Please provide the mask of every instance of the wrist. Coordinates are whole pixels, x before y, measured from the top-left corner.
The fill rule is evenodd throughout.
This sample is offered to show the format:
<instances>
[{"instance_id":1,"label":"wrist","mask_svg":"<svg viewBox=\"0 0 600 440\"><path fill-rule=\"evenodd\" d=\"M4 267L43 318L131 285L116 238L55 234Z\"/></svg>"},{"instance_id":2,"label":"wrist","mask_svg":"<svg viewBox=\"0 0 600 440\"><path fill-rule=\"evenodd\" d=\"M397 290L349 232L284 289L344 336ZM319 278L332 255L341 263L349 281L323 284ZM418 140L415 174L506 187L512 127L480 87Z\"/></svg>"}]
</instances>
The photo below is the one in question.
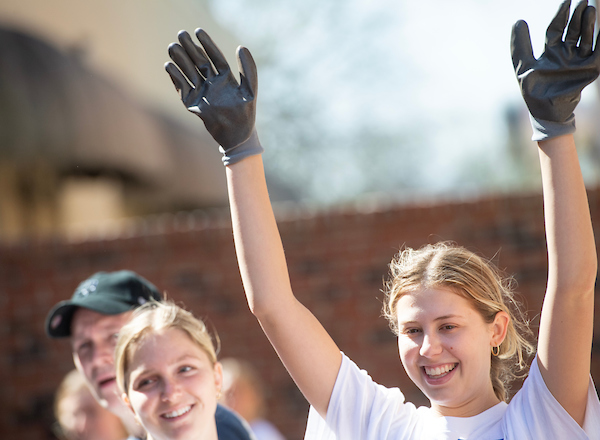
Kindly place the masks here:
<instances>
[{"instance_id":1,"label":"wrist","mask_svg":"<svg viewBox=\"0 0 600 440\"><path fill-rule=\"evenodd\" d=\"M533 132L532 139L534 141L545 141L560 136L574 133L576 128L574 114L572 114L566 121L562 122L547 121L542 119L536 118L530 114L530 120Z\"/></svg>"},{"instance_id":2,"label":"wrist","mask_svg":"<svg viewBox=\"0 0 600 440\"><path fill-rule=\"evenodd\" d=\"M264 150L259 141L256 128L254 128L248 139L236 146L226 150L220 145L219 150L223 155L222 162L226 166L233 164L251 156L262 154Z\"/></svg>"}]
</instances>

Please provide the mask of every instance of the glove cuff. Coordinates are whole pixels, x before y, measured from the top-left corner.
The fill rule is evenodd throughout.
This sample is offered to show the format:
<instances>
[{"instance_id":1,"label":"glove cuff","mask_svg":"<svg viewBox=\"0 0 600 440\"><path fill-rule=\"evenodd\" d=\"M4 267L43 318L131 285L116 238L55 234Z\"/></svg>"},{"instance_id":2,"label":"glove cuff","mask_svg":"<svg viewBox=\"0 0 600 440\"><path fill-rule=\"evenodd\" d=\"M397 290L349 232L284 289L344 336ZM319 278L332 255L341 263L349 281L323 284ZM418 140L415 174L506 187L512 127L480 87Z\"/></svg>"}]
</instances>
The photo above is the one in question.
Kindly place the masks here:
<instances>
[{"instance_id":1,"label":"glove cuff","mask_svg":"<svg viewBox=\"0 0 600 440\"><path fill-rule=\"evenodd\" d=\"M573 113L565 122L554 122L535 118L530 114L530 120L533 131L532 141L542 141L563 135L574 133L576 129L575 122L575 118Z\"/></svg>"},{"instance_id":2,"label":"glove cuff","mask_svg":"<svg viewBox=\"0 0 600 440\"><path fill-rule=\"evenodd\" d=\"M254 128L249 138L245 141L236 146L225 150L221 145L218 150L223 154L222 161L225 166L233 164L253 155L258 155L264 153L264 148L262 147L258 138L256 128Z\"/></svg>"}]
</instances>

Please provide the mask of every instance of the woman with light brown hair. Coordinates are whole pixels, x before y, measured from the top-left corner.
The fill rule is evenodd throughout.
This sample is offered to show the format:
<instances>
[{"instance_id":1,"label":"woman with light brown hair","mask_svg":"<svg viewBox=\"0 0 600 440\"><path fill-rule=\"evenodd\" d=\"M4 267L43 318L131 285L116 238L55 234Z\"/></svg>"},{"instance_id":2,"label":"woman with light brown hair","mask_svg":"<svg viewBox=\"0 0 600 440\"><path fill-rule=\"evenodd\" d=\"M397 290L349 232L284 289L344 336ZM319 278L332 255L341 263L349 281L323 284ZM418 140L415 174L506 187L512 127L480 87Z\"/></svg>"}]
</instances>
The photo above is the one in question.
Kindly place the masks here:
<instances>
[{"instance_id":1,"label":"woman with light brown hair","mask_svg":"<svg viewBox=\"0 0 600 440\"><path fill-rule=\"evenodd\" d=\"M169 301L151 301L135 310L132 319L120 330L115 356L117 382L125 402L132 410L147 433L147 440L187 439L202 440L219 440L215 416L222 385L222 368L218 361L213 340L204 323L189 312Z\"/></svg>"}]
</instances>

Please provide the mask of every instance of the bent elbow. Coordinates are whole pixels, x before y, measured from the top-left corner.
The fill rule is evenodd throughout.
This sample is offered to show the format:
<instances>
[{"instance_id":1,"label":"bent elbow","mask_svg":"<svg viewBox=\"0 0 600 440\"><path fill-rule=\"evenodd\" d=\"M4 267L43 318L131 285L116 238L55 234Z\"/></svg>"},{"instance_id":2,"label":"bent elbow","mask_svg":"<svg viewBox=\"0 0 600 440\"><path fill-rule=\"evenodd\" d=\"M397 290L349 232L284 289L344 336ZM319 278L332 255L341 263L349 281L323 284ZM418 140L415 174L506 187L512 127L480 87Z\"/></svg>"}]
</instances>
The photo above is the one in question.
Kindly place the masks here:
<instances>
[{"instance_id":1,"label":"bent elbow","mask_svg":"<svg viewBox=\"0 0 600 440\"><path fill-rule=\"evenodd\" d=\"M249 308L252 314L260 321L266 320L270 316L274 314L277 307L272 301L258 299L254 297L254 299L248 301Z\"/></svg>"}]
</instances>

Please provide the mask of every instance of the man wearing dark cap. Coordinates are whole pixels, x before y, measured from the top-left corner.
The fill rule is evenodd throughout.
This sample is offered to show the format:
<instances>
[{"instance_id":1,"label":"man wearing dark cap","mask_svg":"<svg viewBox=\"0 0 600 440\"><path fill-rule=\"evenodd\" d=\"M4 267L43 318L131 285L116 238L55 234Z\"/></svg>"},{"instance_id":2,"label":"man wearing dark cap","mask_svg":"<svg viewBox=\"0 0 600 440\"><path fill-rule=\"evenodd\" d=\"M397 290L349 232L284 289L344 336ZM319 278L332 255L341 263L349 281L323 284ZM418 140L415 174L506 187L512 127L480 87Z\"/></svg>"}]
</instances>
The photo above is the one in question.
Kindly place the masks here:
<instances>
[{"instance_id":1,"label":"man wearing dark cap","mask_svg":"<svg viewBox=\"0 0 600 440\"><path fill-rule=\"evenodd\" d=\"M115 378L114 351L119 331L129 320L134 309L151 300L161 301L161 294L154 285L134 272L124 270L115 272L100 272L93 275L78 286L70 300L59 302L49 313L46 320L46 333L53 338L63 338L70 337L74 362L78 370L83 374L90 389L98 402L120 418L125 426L132 440L145 437L144 431L136 421L133 413L121 400ZM219 440L250 440L254 439L247 424L231 412L219 405L215 414Z\"/></svg>"}]
</instances>

